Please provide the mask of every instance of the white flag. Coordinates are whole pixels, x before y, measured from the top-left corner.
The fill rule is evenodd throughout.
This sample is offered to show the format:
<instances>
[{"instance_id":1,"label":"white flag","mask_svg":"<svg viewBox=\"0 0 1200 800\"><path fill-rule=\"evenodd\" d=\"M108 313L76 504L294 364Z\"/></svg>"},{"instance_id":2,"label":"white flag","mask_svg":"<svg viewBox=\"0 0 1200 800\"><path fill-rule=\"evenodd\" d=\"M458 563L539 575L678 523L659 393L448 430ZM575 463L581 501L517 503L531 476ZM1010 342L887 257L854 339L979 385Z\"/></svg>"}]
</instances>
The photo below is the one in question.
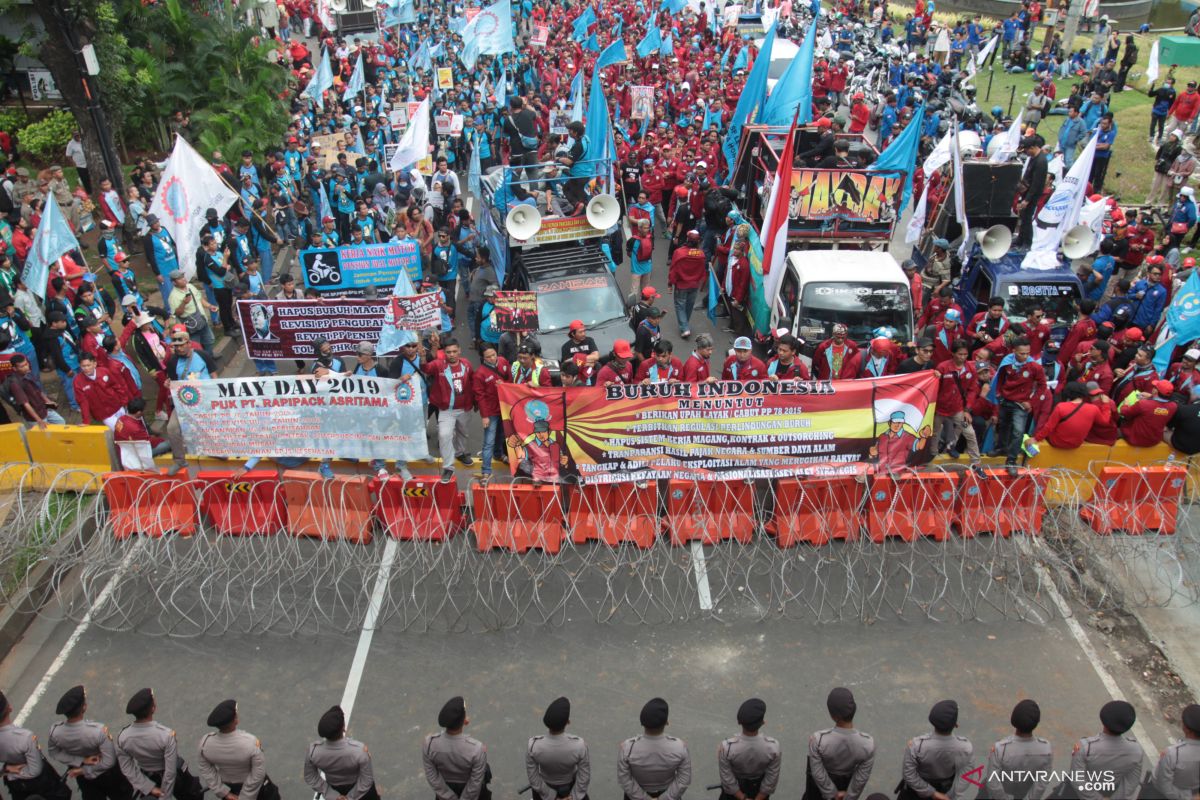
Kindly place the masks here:
<instances>
[{"instance_id":1,"label":"white flag","mask_svg":"<svg viewBox=\"0 0 1200 800\"><path fill-rule=\"evenodd\" d=\"M923 229L927 213L928 183L926 183L916 207L914 210L905 234L905 242L908 244L915 244L919 239Z\"/></svg>"},{"instance_id":2,"label":"white flag","mask_svg":"<svg viewBox=\"0 0 1200 800\"><path fill-rule=\"evenodd\" d=\"M972 243L965 203L965 178L958 135L958 125L955 121L952 128L951 158L953 165L953 173L954 183L953 187L956 219L962 228L962 239L958 251L959 257L965 259Z\"/></svg>"},{"instance_id":3,"label":"white flag","mask_svg":"<svg viewBox=\"0 0 1200 800\"><path fill-rule=\"evenodd\" d=\"M1159 65L1159 39L1155 38L1150 51L1148 65L1145 71L1145 76L1148 84L1155 82L1158 78L1160 66Z\"/></svg>"},{"instance_id":4,"label":"white flag","mask_svg":"<svg viewBox=\"0 0 1200 800\"><path fill-rule=\"evenodd\" d=\"M430 101L428 97L422 101L414 114L410 119L406 130L398 145L397 149L389 163L389 168L394 171L398 171L408 166L418 163L428 155L429 151L430 121Z\"/></svg>"},{"instance_id":5,"label":"white flag","mask_svg":"<svg viewBox=\"0 0 1200 800\"><path fill-rule=\"evenodd\" d=\"M923 163L923 171L927 181L939 169L950 161L952 144L954 137L953 130L946 133L927 157Z\"/></svg>"},{"instance_id":6,"label":"white flag","mask_svg":"<svg viewBox=\"0 0 1200 800\"><path fill-rule=\"evenodd\" d=\"M991 38L987 44L978 54L974 60L974 63L977 68L982 66L992 54L996 47L1000 37L996 35Z\"/></svg>"},{"instance_id":7,"label":"white flag","mask_svg":"<svg viewBox=\"0 0 1200 800\"><path fill-rule=\"evenodd\" d=\"M995 164L1005 164L1019 151L1023 130L1022 124L1023 114L1023 108L1014 120L1010 127L1004 134L1000 134L1001 141L999 146L989 158L989 162Z\"/></svg>"},{"instance_id":8,"label":"white flag","mask_svg":"<svg viewBox=\"0 0 1200 800\"><path fill-rule=\"evenodd\" d=\"M1095 201L1085 200L1079 215L1079 223L1088 225L1096 236L1098 243L1103 237L1103 226L1108 208L1107 196Z\"/></svg>"},{"instance_id":9,"label":"white flag","mask_svg":"<svg viewBox=\"0 0 1200 800\"><path fill-rule=\"evenodd\" d=\"M1078 223L1096 151L1098 133L1093 135L1086 146L1063 179L1056 184L1050 196L1035 218L1031 247L1022 262L1022 268L1047 270L1059 267L1058 251L1063 235Z\"/></svg>"},{"instance_id":10,"label":"white flag","mask_svg":"<svg viewBox=\"0 0 1200 800\"><path fill-rule=\"evenodd\" d=\"M180 267L190 279L195 275L195 256L200 244L200 231L206 221L206 209L213 208L222 216L240 197L226 184L212 167L178 134L172 152L167 162L151 205L151 212L157 215L161 223L173 237Z\"/></svg>"}]
</instances>

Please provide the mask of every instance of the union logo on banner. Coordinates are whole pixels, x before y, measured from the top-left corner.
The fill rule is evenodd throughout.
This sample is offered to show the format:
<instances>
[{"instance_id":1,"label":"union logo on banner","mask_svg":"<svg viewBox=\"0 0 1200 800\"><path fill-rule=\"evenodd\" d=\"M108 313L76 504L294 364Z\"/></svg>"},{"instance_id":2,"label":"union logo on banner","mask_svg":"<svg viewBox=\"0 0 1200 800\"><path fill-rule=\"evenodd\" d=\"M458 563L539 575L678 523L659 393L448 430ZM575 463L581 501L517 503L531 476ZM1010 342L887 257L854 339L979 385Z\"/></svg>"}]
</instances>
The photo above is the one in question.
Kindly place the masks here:
<instances>
[{"instance_id":1,"label":"union logo on banner","mask_svg":"<svg viewBox=\"0 0 1200 800\"><path fill-rule=\"evenodd\" d=\"M163 211L177 224L183 224L189 217L188 200L186 187L178 177L171 176L165 185L162 197Z\"/></svg>"}]
</instances>

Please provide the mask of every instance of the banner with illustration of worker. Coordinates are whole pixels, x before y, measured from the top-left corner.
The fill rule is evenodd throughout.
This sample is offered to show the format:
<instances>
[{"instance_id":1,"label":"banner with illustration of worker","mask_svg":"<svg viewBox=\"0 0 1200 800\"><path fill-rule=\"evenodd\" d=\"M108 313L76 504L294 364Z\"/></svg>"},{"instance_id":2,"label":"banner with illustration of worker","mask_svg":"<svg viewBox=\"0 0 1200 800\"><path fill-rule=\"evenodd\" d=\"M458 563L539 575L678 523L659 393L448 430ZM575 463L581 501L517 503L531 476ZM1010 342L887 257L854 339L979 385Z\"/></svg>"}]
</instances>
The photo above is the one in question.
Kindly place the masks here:
<instances>
[{"instance_id":1,"label":"banner with illustration of worker","mask_svg":"<svg viewBox=\"0 0 1200 800\"><path fill-rule=\"evenodd\" d=\"M275 376L271 377L172 381L171 389L188 453L216 457L273 457L383 459L410 460L428 457L422 380L395 380L365 376L342 376L320 379L310 376Z\"/></svg>"},{"instance_id":2,"label":"banner with illustration of worker","mask_svg":"<svg viewBox=\"0 0 1200 800\"><path fill-rule=\"evenodd\" d=\"M669 383L564 389L539 388L507 383L498 387L506 440L513 474L527 474L543 483L574 477L588 484L662 479L715 480L834 474L859 471L864 463L893 471L928 461L934 455L930 443L938 379L934 371L908 375L848 381L756 381L691 384Z\"/></svg>"},{"instance_id":3,"label":"banner with illustration of worker","mask_svg":"<svg viewBox=\"0 0 1200 800\"><path fill-rule=\"evenodd\" d=\"M844 230L856 229L843 223L892 226L899 217L898 203L903 193L905 173L869 172L858 169L812 169L798 168L793 171L789 208L789 230L806 230L832 220L840 221Z\"/></svg>"},{"instance_id":4,"label":"banner with illustration of worker","mask_svg":"<svg viewBox=\"0 0 1200 800\"><path fill-rule=\"evenodd\" d=\"M388 304L388 299L369 300L355 299L323 300L270 300L248 299L238 301L237 309L248 357L261 360L310 359L315 356L314 347L317 340L328 341L335 355L353 354L361 342L378 342Z\"/></svg>"}]
</instances>

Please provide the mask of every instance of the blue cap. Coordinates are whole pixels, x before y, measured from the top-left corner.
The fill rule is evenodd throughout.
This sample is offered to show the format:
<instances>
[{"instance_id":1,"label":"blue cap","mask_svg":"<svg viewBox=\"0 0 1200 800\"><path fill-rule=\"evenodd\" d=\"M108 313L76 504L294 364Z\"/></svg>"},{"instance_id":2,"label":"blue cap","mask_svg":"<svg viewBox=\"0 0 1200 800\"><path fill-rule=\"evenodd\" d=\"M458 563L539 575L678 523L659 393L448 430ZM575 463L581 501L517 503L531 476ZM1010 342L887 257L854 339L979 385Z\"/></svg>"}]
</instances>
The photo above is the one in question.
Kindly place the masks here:
<instances>
[{"instance_id":1,"label":"blue cap","mask_svg":"<svg viewBox=\"0 0 1200 800\"><path fill-rule=\"evenodd\" d=\"M945 315L945 319L954 321L958 321L962 318L960 312L956 309L948 309Z\"/></svg>"},{"instance_id":2,"label":"blue cap","mask_svg":"<svg viewBox=\"0 0 1200 800\"><path fill-rule=\"evenodd\" d=\"M891 413L889 418L889 422L905 422L905 414L901 411L896 411Z\"/></svg>"},{"instance_id":3,"label":"blue cap","mask_svg":"<svg viewBox=\"0 0 1200 800\"><path fill-rule=\"evenodd\" d=\"M950 246L949 241L944 238L939 237L932 240L932 246L948 250Z\"/></svg>"}]
</instances>

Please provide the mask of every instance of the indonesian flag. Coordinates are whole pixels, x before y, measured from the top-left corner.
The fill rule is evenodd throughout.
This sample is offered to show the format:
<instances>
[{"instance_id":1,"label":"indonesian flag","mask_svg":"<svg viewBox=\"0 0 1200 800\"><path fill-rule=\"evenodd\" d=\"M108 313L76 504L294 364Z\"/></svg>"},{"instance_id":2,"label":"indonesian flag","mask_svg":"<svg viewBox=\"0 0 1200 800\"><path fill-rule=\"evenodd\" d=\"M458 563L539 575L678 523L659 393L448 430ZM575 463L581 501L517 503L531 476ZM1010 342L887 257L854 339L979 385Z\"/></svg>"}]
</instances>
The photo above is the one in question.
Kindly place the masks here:
<instances>
[{"instance_id":1,"label":"indonesian flag","mask_svg":"<svg viewBox=\"0 0 1200 800\"><path fill-rule=\"evenodd\" d=\"M796 121L794 117L782 150L778 169L773 182L760 236L763 248L762 266L764 275L766 296L770 303L778 292L785 270L784 263L786 257L790 198L793 168L794 137Z\"/></svg>"}]
</instances>

